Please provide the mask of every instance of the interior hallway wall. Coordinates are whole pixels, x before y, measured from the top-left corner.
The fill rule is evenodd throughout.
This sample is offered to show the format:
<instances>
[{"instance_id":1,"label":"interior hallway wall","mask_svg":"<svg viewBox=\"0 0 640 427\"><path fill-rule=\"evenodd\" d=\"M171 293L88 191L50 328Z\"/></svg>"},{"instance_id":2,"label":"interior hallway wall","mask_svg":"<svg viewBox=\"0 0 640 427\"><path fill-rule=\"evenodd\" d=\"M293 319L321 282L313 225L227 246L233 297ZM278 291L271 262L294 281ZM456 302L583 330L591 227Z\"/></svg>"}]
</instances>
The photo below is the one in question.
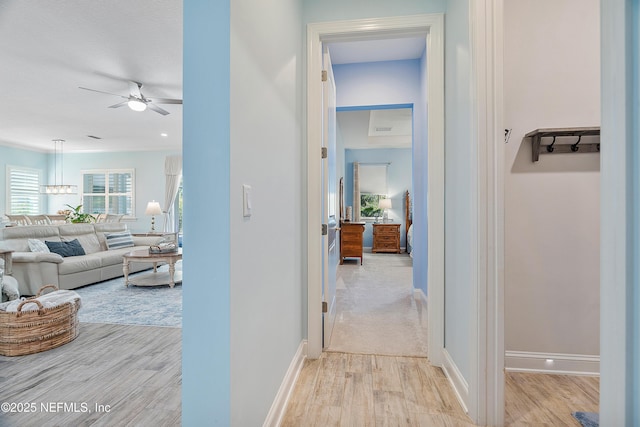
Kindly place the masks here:
<instances>
[{"instance_id":1,"label":"interior hallway wall","mask_svg":"<svg viewBox=\"0 0 640 427\"><path fill-rule=\"evenodd\" d=\"M524 134L539 128L600 126L600 63L599 0L568 0L561 2L541 2L533 0L522 0L517 2L505 2L505 70L505 127L513 129L505 151L505 345L506 351L599 355L600 229L600 154L594 153L540 155L539 161L532 163L531 142ZM540 359L535 367L555 369ZM507 367L516 361L507 358Z\"/></svg>"}]
</instances>

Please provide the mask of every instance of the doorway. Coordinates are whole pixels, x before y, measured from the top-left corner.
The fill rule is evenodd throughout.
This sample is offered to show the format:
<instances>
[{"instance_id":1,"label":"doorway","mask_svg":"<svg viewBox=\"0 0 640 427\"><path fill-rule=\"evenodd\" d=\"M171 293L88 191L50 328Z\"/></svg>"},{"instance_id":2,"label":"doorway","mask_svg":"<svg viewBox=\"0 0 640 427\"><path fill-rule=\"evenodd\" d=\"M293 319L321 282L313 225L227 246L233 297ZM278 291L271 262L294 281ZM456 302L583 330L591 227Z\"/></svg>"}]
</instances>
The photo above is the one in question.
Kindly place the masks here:
<instances>
[{"instance_id":1,"label":"doorway","mask_svg":"<svg viewBox=\"0 0 640 427\"><path fill-rule=\"evenodd\" d=\"M326 347L327 351L350 353L426 357L427 345L426 299L422 298L423 292L414 292L413 264L407 237L412 224L411 207L413 172L413 104L337 107L337 149L336 162L344 183L344 194L340 204L346 206L350 213L348 221L342 214L341 229L364 228L364 232L358 233L362 241L359 251L353 251L353 241L345 239L346 251L341 251L341 264L337 268L337 319L330 343ZM403 93L403 86L393 84L388 77L406 70L414 73L414 79L401 79L409 92L419 93L420 82L417 77L420 66L420 57L424 57L424 40L402 60L361 63L340 61L341 55L335 55L334 74L339 83L338 92L359 93L359 82L371 79L382 85L388 83L386 90L392 94ZM342 96L342 103L350 104L349 100ZM355 54L349 57L357 60L359 55ZM330 49L333 55L335 45L331 44Z\"/></svg>"},{"instance_id":2,"label":"doorway","mask_svg":"<svg viewBox=\"0 0 640 427\"><path fill-rule=\"evenodd\" d=\"M308 346L307 353L309 358L318 358L322 352L321 302L322 252L321 235L318 231L321 223L321 163L317 161L321 146L322 116L321 112L322 88L320 80L322 43L360 39L376 39L421 34L425 36L429 60L427 64L427 101L424 105L429 126L426 136L429 142L426 152L419 154L419 159L427 164L428 175L425 188L413 187L416 193L429 194L429 204L425 211L416 208L415 215L421 215L428 219L429 234L427 244L428 250L423 261L428 264L429 301L428 305L429 325L429 358L434 365L442 364L442 350L444 346L444 233L444 41L443 14L343 22L312 24L308 26L307 42L308 62L307 112L308 230Z\"/></svg>"}]
</instances>

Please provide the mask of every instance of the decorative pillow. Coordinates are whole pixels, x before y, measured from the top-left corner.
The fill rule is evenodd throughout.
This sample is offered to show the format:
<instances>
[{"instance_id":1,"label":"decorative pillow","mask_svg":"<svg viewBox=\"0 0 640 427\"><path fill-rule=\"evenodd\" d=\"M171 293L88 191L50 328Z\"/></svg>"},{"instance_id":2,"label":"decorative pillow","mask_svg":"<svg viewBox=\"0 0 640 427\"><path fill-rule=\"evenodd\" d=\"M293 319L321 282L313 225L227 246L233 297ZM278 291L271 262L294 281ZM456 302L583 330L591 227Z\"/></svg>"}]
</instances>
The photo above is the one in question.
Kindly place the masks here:
<instances>
[{"instance_id":1,"label":"decorative pillow","mask_svg":"<svg viewBox=\"0 0 640 427\"><path fill-rule=\"evenodd\" d=\"M133 247L134 243L130 231L123 231L125 232L109 233L105 233L105 237L107 246L109 250L119 249L122 248Z\"/></svg>"},{"instance_id":2,"label":"decorative pillow","mask_svg":"<svg viewBox=\"0 0 640 427\"><path fill-rule=\"evenodd\" d=\"M49 249L48 247L45 243L40 240L36 239L28 239L28 245L30 249L31 252L47 253L51 251Z\"/></svg>"},{"instance_id":3,"label":"decorative pillow","mask_svg":"<svg viewBox=\"0 0 640 427\"><path fill-rule=\"evenodd\" d=\"M55 242L45 241L45 243L51 252L56 253L64 257L76 256L85 255L85 252L78 240L74 239L75 240L69 241Z\"/></svg>"}]
</instances>

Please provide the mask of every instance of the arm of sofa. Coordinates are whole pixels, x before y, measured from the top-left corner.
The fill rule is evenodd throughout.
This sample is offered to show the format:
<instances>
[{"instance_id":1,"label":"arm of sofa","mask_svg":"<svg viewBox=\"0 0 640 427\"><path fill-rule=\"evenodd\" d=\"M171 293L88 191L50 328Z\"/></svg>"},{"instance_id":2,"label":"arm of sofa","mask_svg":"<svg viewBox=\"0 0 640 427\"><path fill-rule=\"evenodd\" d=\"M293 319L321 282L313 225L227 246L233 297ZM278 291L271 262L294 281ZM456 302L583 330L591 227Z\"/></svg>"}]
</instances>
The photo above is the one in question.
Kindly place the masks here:
<instances>
[{"instance_id":1,"label":"arm of sofa","mask_svg":"<svg viewBox=\"0 0 640 427\"><path fill-rule=\"evenodd\" d=\"M135 246L149 246L158 244L159 242L164 240L165 239L161 236L132 236L132 239Z\"/></svg>"},{"instance_id":2,"label":"arm of sofa","mask_svg":"<svg viewBox=\"0 0 640 427\"><path fill-rule=\"evenodd\" d=\"M26 252L13 252L13 263L46 262L59 264L63 262L63 257L58 254L54 253L27 252Z\"/></svg>"},{"instance_id":3,"label":"arm of sofa","mask_svg":"<svg viewBox=\"0 0 640 427\"><path fill-rule=\"evenodd\" d=\"M59 264L63 263L63 257L57 254L53 253L19 252L13 252L13 277L17 280L19 287L20 295L35 295L43 284L53 284L57 286L59 284L58 277L58 268Z\"/></svg>"}]
</instances>

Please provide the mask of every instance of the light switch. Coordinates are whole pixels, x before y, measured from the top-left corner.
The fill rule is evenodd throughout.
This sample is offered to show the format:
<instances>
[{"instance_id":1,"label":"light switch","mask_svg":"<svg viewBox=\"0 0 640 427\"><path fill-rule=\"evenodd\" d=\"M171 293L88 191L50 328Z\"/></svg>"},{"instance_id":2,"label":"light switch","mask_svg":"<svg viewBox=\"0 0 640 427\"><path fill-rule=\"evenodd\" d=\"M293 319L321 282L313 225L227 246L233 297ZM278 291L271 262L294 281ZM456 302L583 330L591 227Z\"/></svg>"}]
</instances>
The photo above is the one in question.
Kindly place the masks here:
<instances>
[{"instance_id":1,"label":"light switch","mask_svg":"<svg viewBox=\"0 0 640 427\"><path fill-rule=\"evenodd\" d=\"M243 184L245 185L241 186L243 187L243 216L245 217L249 217L251 216L252 204L252 200L251 193L252 189L250 185Z\"/></svg>"}]
</instances>

